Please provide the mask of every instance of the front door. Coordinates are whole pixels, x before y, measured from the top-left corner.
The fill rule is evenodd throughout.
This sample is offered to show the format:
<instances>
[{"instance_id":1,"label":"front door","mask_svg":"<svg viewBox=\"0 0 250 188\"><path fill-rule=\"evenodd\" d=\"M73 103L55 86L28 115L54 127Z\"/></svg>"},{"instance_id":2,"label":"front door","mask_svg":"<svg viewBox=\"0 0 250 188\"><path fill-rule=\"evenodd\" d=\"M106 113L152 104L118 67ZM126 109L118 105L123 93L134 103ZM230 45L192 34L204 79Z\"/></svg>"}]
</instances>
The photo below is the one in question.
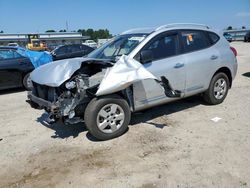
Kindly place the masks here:
<instances>
[{"instance_id":1,"label":"front door","mask_svg":"<svg viewBox=\"0 0 250 188\"><path fill-rule=\"evenodd\" d=\"M153 55L153 60L149 63L143 64L145 68L160 80L162 76L165 76L168 80L174 91L175 90L180 90L184 95L185 88L186 74L185 63L185 59L183 55L180 55L178 33L176 32L167 32L160 35L154 38L147 44L145 46L142 50L151 50ZM163 87L158 83L154 80L149 79L138 82L134 84L134 93L136 106L140 106L157 103L164 100L165 101L172 100L174 99L166 97Z\"/></svg>"}]
</instances>

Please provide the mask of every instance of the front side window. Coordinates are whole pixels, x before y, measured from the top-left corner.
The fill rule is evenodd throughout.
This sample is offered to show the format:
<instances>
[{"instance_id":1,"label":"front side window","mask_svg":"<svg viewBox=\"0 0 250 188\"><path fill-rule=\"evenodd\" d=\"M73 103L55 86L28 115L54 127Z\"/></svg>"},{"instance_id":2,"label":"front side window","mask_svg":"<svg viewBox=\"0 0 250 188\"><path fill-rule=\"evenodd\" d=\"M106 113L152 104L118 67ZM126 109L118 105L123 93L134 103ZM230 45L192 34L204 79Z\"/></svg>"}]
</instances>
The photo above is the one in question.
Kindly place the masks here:
<instances>
[{"instance_id":1,"label":"front side window","mask_svg":"<svg viewBox=\"0 0 250 188\"><path fill-rule=\"evenodd\" d=\"M184 51L186 52L190 52L200 50L205 48L209 46L208 42L205 36L204 32L200 31L182 31L181 34L181 40L184 47Z\"/></svg>"},{"instance_id":2,"label":"front side window","mask_svg":"<svg viewBox=\"0 0 250 188\"><path fill-rule=\"evenodd\" d=\"M151 50L153 55L153 61L169 57L176 55L177 55L177 34L172 34L174 35L167 35L160 37L158 37L152 41L147 45L142 49L144 50Z\"/></svg>"},{"instance_id":3,"label":"front side window","mask_svg":"<svg viewBox=\"0 0 250 188\"><path fill-rule=\"evenodd\" d=\"M89 58L106 59L113 60L115 61L117 56L118 57L123 55L127 55L143 40L144 40L147 35L145 34L128 34L124 35L121 35L111 40L105 44L101 47L95 50L88 55Z\"/></svg>"}]
</instances>

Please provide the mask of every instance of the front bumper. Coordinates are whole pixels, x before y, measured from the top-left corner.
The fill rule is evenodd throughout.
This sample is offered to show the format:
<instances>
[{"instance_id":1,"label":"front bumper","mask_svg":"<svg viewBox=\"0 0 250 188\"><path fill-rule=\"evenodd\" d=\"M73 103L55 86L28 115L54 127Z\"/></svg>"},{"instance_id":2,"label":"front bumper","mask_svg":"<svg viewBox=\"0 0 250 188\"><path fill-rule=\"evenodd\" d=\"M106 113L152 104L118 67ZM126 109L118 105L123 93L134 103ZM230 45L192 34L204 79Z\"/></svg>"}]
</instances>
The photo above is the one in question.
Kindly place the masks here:
<instances>
[{"instance_id":1,"label":"front bumper","mask_svg":"<svg viewBox=\"0 0 250 188\"><path fill-rule=\"evenodd\" d=\"M46 109L47 111L55 113L59 110L56 109L58 109L57 105L51 102L38 97L33 94L32 91L28 91L28 99L35 103L41 107Z\"/></svg>"}]
</instances>

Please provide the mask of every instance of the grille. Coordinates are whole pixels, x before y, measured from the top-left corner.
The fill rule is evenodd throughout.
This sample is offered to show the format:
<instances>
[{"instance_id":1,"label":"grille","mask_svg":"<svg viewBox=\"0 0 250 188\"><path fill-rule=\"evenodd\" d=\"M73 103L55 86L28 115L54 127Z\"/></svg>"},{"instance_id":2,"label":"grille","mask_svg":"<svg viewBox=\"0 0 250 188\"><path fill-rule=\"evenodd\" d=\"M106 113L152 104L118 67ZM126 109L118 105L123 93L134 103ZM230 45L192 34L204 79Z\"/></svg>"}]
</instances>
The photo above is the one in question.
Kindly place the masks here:
<instances>
[{"instance_id":1,"label":"grille","mask_svg":"<svg viewBox=\"0 0 250 188\"><path fill-rule=\"evenodd\" d=\"M57 96L56 92L56 88L51 87L43 85L41 85L37 83L33 82L33 94L38 97L51 102L54 102Z\"/></svg>"}]
</instances>

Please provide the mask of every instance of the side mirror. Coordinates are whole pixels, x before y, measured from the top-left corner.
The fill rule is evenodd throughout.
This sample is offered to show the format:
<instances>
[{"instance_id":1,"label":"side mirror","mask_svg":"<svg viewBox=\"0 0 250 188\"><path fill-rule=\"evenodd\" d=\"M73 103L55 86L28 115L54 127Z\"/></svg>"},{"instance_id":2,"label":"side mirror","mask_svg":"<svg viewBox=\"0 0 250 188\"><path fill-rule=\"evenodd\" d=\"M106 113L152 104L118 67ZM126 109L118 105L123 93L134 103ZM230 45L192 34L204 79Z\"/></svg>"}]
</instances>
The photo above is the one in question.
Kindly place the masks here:
<instances>
[{"instance_id":1,"label":"side mirror","mask_svg":"<svg viewBox=\"0 0 250 188\"><path fill-rule=\"evenodd\" d=\"M153 54L151 50L144 50L140 52L140 60L142 64L152 62L153 58Z\"/></svg>"}]
</instances>

